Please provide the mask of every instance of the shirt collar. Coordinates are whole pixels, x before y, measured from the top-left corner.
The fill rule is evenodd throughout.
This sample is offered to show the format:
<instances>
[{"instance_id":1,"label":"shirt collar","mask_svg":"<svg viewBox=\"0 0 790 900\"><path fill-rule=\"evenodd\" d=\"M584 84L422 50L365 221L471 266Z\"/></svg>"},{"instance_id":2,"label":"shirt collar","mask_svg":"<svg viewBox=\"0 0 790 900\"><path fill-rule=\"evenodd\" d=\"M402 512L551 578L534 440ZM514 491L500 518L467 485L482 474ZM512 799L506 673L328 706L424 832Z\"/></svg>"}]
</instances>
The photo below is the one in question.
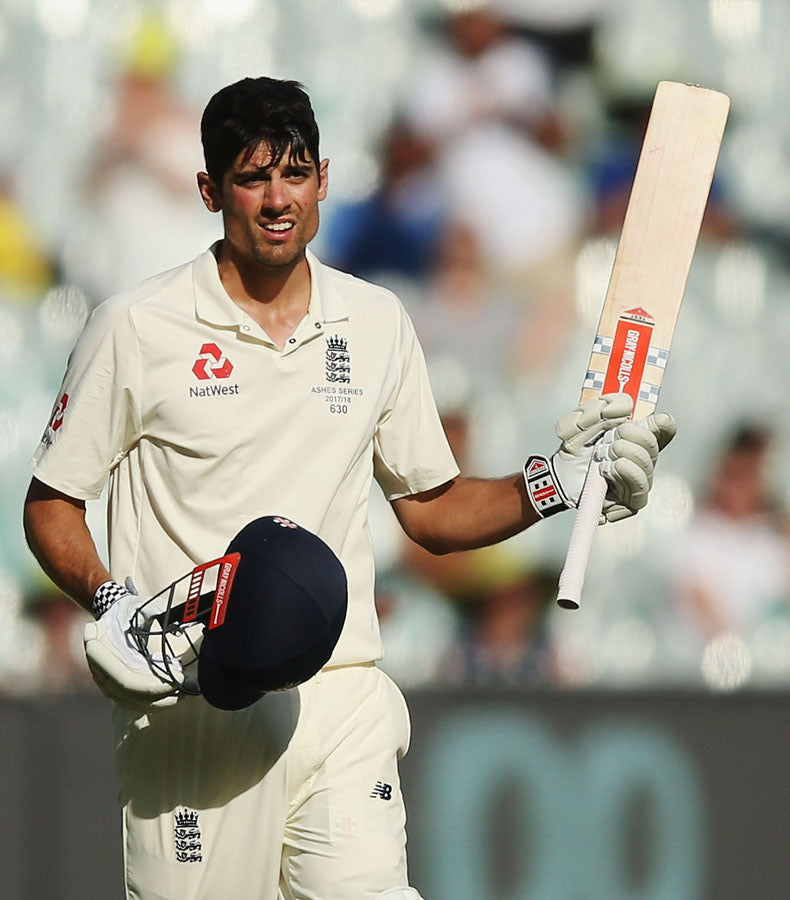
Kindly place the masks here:
<instances>
[{"instance_id":1,"label":"shirt collar","mask_svg":"<svg viewBox=\"0 0 790 900\"><path fill-rule=\"evenodd\" d=\"M311 290L310 311L315 314L316 318L326 322L340 321L349 317L348 308L335 285L335 281L331 276L331 269L320 262L316 256L308 248L306 255L311 274Z\"/></svg>"},{"instance_id":2,"label":"shirt collar","mask_svg":"<svg viewBox=\"0 0 790 900\"><path fill-rule=\"evenodd\" d=\"M238 327L246 320L243 312L229 296L220 279L217 265L216 252L221 242L217 241L207 250L196 258L193 265L193 283L195 312L198 319L219 327ZM327 267L308 249L306 255L311 277L311 291L308 315L314 321L333 322L348 318L348 309L334 284Z\"/></svg>"}]
</instances>

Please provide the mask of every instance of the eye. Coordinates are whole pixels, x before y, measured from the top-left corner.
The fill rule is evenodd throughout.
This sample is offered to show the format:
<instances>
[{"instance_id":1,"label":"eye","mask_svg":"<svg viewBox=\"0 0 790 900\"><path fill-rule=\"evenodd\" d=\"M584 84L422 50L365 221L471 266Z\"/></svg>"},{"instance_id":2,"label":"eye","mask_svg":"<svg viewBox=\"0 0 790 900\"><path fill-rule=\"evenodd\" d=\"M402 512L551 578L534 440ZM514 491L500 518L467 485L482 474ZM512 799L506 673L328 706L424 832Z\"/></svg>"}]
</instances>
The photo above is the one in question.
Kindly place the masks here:
<instances>
[{"instance_id":1,"label":"eye","mask_svg":"<svg viewBox=\"0 0 790 900\"><path fill-rule=\"evenodd\" d=\"M243 187L254 186L269 180L269 176L259 171L251 171L253 172L242 173L237 176L236 181L237 184Z\"/></svg>"}]
</instances>

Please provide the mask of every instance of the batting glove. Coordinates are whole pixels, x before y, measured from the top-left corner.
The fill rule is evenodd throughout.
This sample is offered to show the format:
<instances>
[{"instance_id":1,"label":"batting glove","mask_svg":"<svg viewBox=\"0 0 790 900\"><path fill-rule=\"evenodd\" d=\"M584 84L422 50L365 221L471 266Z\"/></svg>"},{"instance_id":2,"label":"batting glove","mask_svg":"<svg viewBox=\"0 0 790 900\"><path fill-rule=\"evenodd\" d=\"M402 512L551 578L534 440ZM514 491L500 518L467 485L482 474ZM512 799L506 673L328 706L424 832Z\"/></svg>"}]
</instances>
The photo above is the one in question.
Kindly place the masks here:
<instances>
[{"instance_id":1,"label":"batting glove","mask_svg":"<svg viewBox=\"0 0 790 900\"><path fill-rule=\"evenodd\" d=\"M556 424L556 432L561 442L559 449L549 458L535 454L526 461L524 472L529 496L533 506L542 518L570 508L577 507L590 464L597 463L608 485L601 521L616 521L631 516L646 505L658 454L674 437L677 429L673 417L664 413L654 414L639 422L631 422L628 418L633 408L633 401L629 394L606 394L583 404Z\"/></svg>"},{"instance_id":2,"label":"batting glove","mask_svg":"<svg viewBox=\"0 0 790 900\"><path fill-rule=\"evenodd\" d=\"M97 589L93 602L93 609L98 621L86 623L84 630L84 644L86 657L93 679L106 696L126 708L143 712L172 706L178 699L176 688L155 673L129 634L129 624L140 603L139 598L116 582L106 582ZM182 670L177 659L169 659L170 670L178 673Z\"/></svg>"}]
</instances>

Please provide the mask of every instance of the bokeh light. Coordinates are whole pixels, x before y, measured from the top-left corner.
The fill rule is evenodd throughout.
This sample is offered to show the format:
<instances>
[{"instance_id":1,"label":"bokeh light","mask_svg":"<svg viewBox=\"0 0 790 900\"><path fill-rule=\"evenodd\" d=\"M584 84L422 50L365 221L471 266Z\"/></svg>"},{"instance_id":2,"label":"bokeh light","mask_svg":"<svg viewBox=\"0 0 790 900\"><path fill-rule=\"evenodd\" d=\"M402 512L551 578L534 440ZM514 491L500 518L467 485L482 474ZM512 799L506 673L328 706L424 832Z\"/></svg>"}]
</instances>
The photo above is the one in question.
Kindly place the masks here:
<instances>
[{"instance_id":1,"label":"bokeh light","mask_svg":"<svg viewBox=\"0 0 790 900\"><path fill-rule=\"evenodd\" d=\"M702 675L706 684L712 689L718 691L732 691L745 685L752 670L752 658L749 648L744 640L736 634L726 633L717 636L710 640L704 649L701 662Z\"/></svg>"}]
</instances>

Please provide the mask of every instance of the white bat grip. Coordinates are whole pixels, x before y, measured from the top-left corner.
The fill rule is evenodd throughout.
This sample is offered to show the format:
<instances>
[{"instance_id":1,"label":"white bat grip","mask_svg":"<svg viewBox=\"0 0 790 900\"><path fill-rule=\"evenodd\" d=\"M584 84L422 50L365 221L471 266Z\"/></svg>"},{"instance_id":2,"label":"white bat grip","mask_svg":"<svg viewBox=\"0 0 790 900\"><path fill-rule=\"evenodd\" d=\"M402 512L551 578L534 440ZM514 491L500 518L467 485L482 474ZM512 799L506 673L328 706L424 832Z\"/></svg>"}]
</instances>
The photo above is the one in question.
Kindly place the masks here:
<instances>
[{"instance_id":1,"label":"white bat grip","mask_svg":"<svg viewBox=\"0 0 790 900\"><path fill-rule=\"evenodd\" d=\"M576 609L580 606L581 594L592 543L600 518L607 489L607 482L600 473L598 465L594 463L590 468L583 488L570 538L564 566L560 576L557 602L562 607L568 609Z\"/></svg>"}]
</instances>

